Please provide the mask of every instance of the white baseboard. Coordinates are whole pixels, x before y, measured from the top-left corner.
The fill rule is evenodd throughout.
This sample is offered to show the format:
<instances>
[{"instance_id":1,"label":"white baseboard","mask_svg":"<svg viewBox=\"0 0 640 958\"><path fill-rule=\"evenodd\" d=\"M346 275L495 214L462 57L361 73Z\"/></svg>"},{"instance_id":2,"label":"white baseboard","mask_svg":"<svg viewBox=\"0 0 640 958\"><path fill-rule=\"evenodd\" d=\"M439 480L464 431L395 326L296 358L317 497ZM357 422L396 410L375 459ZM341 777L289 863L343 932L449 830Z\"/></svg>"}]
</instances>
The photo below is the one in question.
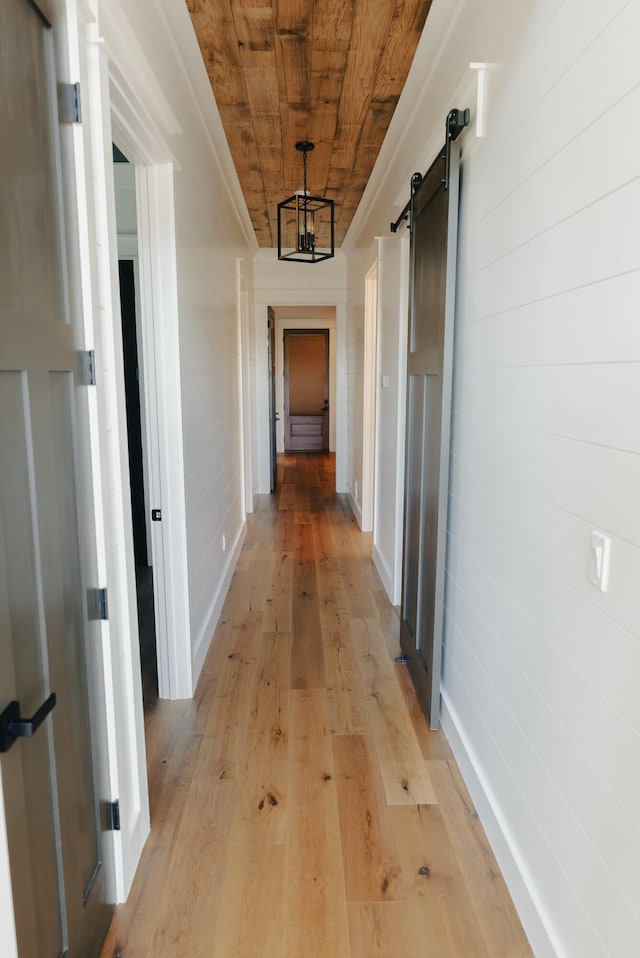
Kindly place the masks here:
<instances>
[{"instance_id":1,"label":"white baseboard","mask_svg":"<svg viewBox=\"0 0 640 958\"><path fill-rule=\"evenodd\" d=\"M552 929L552 924L533 884L510 831L505 822L498 802L483 773L481 764L469 742L454 707L448 701L446 691L442 690L441 724L455 757L500 868L532 949L536 958L568 958Z\"/></svg>"},{"instance_id":2,"label":"white baseboard","mask_svg":"<svg viewBox=\"0 0 640 958\"><path fill-rule=\"evenodd\" d=\"M372 550L372 559L389 599L393 603L393 578L387 564L375 543Z\"/></svg>"},{"instance_id":3,"label":"white baseboard","mask_svg":"<svg viewBox=\"0 0 640 958\"><path fill-rule=\"evenodd\" d=\"M194 692L207 654L209 650L215 629L218 623L231 581L247 532L247 524L245 519L241 526L229 554L223 577L215 594L206 623L201 632L192 654L193 691Z\"/></svg>"},{"instance_id":4,"label":"white baseboard","mask_svg":"<svg viewBox=\"0 0 640 958\"><path fill-rule=\"evenodd\" d=\"M362 529L362 516L360 507L357 502L352 493L348 491L348 499L352 510L356 519L359 529Z\"/></svg>"}]
</instances>

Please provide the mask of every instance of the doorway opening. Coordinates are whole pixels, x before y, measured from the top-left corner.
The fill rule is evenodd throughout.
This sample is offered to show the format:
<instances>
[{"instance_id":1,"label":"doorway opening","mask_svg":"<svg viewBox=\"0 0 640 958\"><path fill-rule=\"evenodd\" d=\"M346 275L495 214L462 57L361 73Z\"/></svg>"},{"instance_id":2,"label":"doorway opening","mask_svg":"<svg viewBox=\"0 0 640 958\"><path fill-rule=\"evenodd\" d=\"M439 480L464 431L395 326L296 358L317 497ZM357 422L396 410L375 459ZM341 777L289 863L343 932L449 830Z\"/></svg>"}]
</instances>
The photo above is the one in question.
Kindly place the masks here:
<instances>
[{"instance_id":1,"label":"doorway opening","mask_svg":"<svg viewBox=\"0 0 640 958\"><path fill-rule=\"evenodd\" d=\"M310 451L327 452L329 448L329 335L327 330L311 330L289 329L284 331L284 402L285 424L285 451Z\"/></svg>"},{"instance_id":2,"label":"doorway opening","mask_svg":"<svg viewBox=\"0 0 640 958\"><path fill-rule=\"evenodd\" d=\"M145 710L153 706L158 698L158 671L154 603L154 576L150 525L152 514L150 499L148 451L148 425L145 400L145 371L142 348L141 312L139 306L139 270L136 199L135 169L121 150L114 144L113 149L120 300L131 504L143 702Z\"/></svg>"}]
</instances>

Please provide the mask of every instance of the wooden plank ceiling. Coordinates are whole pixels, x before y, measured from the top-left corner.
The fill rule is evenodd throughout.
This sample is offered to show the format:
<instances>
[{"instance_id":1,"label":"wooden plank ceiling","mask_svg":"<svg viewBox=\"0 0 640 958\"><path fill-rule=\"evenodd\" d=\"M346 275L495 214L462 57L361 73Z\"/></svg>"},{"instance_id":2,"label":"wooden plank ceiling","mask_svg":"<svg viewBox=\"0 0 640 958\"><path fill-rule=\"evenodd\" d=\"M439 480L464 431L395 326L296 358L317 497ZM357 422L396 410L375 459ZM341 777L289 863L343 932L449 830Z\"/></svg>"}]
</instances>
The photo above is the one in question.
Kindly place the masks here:
<instances>
[{"instance_id":1,"label":"wooden plank ceiling","mask_svg":"<svg viewBox=\"0 0 640 958\"><path fill-rule=\"evenodd\" d=\"M336 246L340 245L361 198L407 76L432 0L186 0L259 244L264 247L277 247L277 203L302 187L302 156L295 148L295 142L308 139L316 145L308 160L308 188L312 193L333 199L336 204Z\"/></svg>"}]
</instances>

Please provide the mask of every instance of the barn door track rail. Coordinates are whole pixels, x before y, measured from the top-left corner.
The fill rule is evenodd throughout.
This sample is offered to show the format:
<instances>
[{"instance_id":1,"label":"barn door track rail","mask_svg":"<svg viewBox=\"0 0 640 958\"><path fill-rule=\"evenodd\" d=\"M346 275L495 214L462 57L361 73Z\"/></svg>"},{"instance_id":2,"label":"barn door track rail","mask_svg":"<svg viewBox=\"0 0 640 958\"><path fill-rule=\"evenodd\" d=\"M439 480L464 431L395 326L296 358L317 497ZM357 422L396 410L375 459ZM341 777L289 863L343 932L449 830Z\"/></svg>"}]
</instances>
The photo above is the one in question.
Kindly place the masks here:
<instances>
[{"instance_id":1,"label":"barn door track rail","mask_svg":"<svg viewBox=\"0 0 640 958\"><path fill-rule=\"evenodd\" d=\"M447 116L445 123L445 143L440 157L445 161L445 168L442 185L445 190L449 190L450 160L450 151L451 143L455 141L463 130L470 122L470 111L468 108L463 110L457 109L452 109ZM396 220L390 224L391 233L396 233L401 223L409 218L408 227L410 230L413 221L412 212L413 199L423 180L423 175L416 171L411 178L411 196Z\"/></svg>"}]
</instances>

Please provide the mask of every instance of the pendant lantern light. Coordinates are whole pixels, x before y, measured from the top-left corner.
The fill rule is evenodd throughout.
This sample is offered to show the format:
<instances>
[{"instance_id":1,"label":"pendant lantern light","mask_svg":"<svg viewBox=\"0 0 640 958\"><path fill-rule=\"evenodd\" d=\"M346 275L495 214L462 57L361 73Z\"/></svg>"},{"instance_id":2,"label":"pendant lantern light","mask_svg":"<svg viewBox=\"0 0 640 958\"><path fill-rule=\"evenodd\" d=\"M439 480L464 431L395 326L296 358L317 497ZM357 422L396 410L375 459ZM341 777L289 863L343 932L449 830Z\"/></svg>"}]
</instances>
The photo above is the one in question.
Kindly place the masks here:
<instances>
[{"instance_id":1,"label":"pendant lantern light","mask_svg":"<svg viewBox=\"0 0 640 958\"><path fill-rule=\"evenodd\" d=\"M278 258L282 260L310 263L319 262L334 256L334 200L310 195L307 186L307 154L314 149L314 144L308 141L301 141L295 144L297 150L303 154L304 188L278 204Z\"/></svg>"}]
</instances>

